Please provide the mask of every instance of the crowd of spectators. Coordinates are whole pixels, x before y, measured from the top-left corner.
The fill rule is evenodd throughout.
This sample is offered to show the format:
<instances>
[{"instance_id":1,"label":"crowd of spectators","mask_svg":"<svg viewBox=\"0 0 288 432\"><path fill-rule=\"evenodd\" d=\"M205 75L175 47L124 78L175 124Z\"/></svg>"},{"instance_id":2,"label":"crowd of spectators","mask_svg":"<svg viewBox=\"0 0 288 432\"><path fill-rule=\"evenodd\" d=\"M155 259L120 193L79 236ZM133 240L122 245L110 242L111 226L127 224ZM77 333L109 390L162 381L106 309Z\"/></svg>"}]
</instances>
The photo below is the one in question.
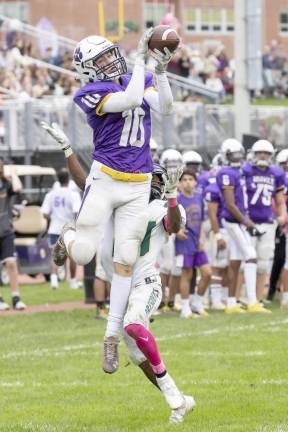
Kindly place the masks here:
<instances>
[{"instance_id":1,"label":"crowd of spectators","mask_svg":"<svg viewBox=\"0 0 288 432\"><path fill-rule=\"evenodd\" d=\"M71 69L72 65L72 57L70 52L64 50L57 55L53 55L52 49L48 47L42 57L37 48L29 40L15 32L11 32L12 34L7 33L5 40L2 40L0 47L0 86L5 94L5 88L10 96L14 95L25 100L31 98L40 98L44 96L62 96L74 94L77 84L74 77L50 69L36 64L31 58L35 58L56 66L59 66L66 69Z\"/></svg>"},{"instance_id":2,"label":"crowd of spectators","mask_svg":"<svg viewBox=\"0 0 288 432\"><path fill-rule=\"evenodd\" d=\"M22 98L39 98L50 95L55 96L72 95L78 86L74 77L54 71L46 67L40 66L31 61L31 57L36 58L52 65L68 69L72 69L72 51L62 49L59 53L54 54L52 48L48 46L42 56L35 42L31 42L26 36L16 31L3 34L0 43L0 87L6 89L9 93ZM181 46L168 66L168 71L181 76L206 85L210 89L218 92L221 100L233 95L235 64L234 59L227 56L225 45L221 44L213 48L208 49L205 55L197 49L185 45ZM273 40L270 45L265 47L262 57L263 69L263 97L283 98L288 96L288 62L277 41ZM133 51L127 55L133 59ZM187 98L187 93L182 96Z\"/></svg>"}]
</instances>

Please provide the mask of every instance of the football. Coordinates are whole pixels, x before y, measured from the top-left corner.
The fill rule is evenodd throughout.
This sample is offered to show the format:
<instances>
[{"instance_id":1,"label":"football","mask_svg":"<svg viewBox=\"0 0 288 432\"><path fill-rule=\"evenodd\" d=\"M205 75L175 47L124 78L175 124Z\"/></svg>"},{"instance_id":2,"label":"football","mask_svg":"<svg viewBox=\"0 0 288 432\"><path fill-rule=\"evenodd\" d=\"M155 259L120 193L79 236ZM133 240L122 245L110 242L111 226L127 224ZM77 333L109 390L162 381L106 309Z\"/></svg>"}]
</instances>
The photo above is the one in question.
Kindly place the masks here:
<instances>
[{"instance_id":1,"label":"football","mask_svg":"<svg viewBox=\"0 0 288 432\"><path fill-rule=\"evenodd\" d=\"M155 48L164 53L164 48L167 47L171 53L176 50L180 42L180 38L177 32L171 27L167 25L157 25L154 29L151 37L149 41L148 46L150 50L154 50Z\"/></svg>"}]
</instances>

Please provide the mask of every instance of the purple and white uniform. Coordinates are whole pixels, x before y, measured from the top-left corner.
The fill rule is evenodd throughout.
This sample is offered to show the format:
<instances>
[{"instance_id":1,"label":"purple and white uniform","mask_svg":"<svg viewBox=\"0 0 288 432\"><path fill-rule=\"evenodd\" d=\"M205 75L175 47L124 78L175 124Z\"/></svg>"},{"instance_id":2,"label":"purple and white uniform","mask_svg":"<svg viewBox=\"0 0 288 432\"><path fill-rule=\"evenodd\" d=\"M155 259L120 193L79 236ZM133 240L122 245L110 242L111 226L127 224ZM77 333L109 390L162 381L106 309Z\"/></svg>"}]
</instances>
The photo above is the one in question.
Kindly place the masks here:
<instances>
[{"instance_id":1,"label":"purple and white uniform","mask_svg":"<svg viewBox=\"0 0 288 432\"><path fill-rule=\"evenodd\" d=\"M114 212L114 230L115 234L114 257L116 263L132 266L136 262L139 246L145 234L148 221L148 205L150 193L152 162L149 145L151 134L151 121L150 108L144 97L144 91L148 91L153 89L152 73L146 73L141 106L134 108L131 101L131 109L118 113L117 101L113 101L115 112L104 112L105 104L116 92L124 94L131 78L131 74L124 75L119 78L119 82L101 81L90 83L78 90L73 101L85 112L88 124L93 129L93 142L94 146L93 157L94 161L86 181L86 186L76 224L75 241L71 249L72 258L81 265L91 260L99 246L105 225Z\"/></svg>"},{"instance_id":2,"label":"purple and white uniform","mask_svg":"<svg viewBox=\"0 0 288 432\"><path fill-rule=\"evenodd\" d=\"M269 261L273 259L274 251L275 227L272 201L276 194L284 190L284 171L280 168L276 166L267 167L266 169L261 169L249 163L245 163L242 168L242 171L245 179L247 196L249 217L254 223L256 227L259 231L265 233L260 237L252 237L252 243L256 250L257 258L257 273L262 274L266 274L269 270Z\"/></svg>"},{"instance_id":3,"label":"purple and white uniform","mask_svg":"<svg viewBox=\"0 0 288 432\"><path fill-rule=\"evenodd\" d=\"M178 195L177 200L184 208L186 212L186 220L185 231L187 236L187 240L180 240L176 238L175 243L176 265L177 267L188 268L193 268L201 266L208 263L208 259L206 253L202 251L198 252L199 241L200 237L201 227L204 217L204 206L202 194L195 190L192 197L187 197L182 194Z\"/></svg>"},{"instance_id":4,"label":"purple and white uniform","mask_svg":"<svg viewBox=\"0 0 288 432\"><path fill-rule=\"evenodd\" d=\"M249 215L252 221L257 224L268 223L272 224L274 219L273 217L272 200L275 196L276 193L284 189L284 172L281 168L274 166L269 167L264 170L257 167L249 163L245 163L242 168L242 171L245 178L248 203L248 209Z\"/></svg>"},{"instance_id":5,"label":"purple and white uniform","mask_svg":"<svg viewBox=\"0 0 288 432\"><path fill-rule=\"evenodd\" d=\"M216 175L210 178L209 183L205 190L205 199L207 203L214 203L218 204L217 215L217 219L219 227L219 232L222 239L225 240L227 247L222 250L218 250L217 238L214 232L211 230L209 234L209 261L213 267L220 268L226 268L229 263L229 239L227 234L227 230L224 228L222 219L223 207L223 198L220 190L218 185L216 181Z\"/></svg>"},{"instance_id":6,"label":"purple and white uniform","mask_svg":"<svg viewBox=\"0 0 288 432\"><path fill-rule=\"evenodd\" d=\"M233 190L235 204L243 216L247 213L247 198L245 188L245 179L242 174L242 170L237 168L229 167L222 167L216 175L217 182L223 198L223 223L229 235L229 250L230 260L243 260L247 261L256 258L256 251L252 244L251 238L246 229L246 227L238 222L228 208L224 196L224 190L229 189Z\"/></svg>"},{"instance_id":7,"label":"purple and white uniform","mask_svg":"<svg viewBox=\"0 0 288 432\"><path fill-rule=\"evenodd\" d=\"M211 176L214 176L208 171L203 171L198 175L197 180L197 191L204 194L205 190L207 187L209 185Z\"/></svg>"},{"instance_id":8,"label":"purple and white uniform","mask_svg":"<svg viewBox=\"0 0 288 432\"><path fill-rule=\"evenodd\" d=\"M136 108L125 111L106 114L100 110L104 104L109 98L111 94L125 90L131 78L131 73L120 77L121 84L107 81L90 83L78 90L74 98L74 102L84 111L87 117L87 121L93 132L93 140L94 146L93 159L115 170L123 172L132 173L138 172L145 173L150 173L152 170L152 162L149 145L151 134L151 121L150 108L144 98L141 106ZM151 73L145 73L145 90L154 88L153 77Z\"/></svg>"}]
</instances>

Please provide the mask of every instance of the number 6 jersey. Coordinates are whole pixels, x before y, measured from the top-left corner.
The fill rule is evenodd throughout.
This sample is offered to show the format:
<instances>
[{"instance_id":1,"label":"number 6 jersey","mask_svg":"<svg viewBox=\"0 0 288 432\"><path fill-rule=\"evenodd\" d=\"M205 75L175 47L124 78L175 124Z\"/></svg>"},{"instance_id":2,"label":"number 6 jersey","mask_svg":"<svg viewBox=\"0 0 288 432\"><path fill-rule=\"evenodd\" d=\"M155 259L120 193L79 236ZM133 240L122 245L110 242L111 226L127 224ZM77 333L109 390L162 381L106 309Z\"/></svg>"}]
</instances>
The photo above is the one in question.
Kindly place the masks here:
<instances>
[{"instance_id":1,"label":"number 6 jersey","mask_svg":"<svg viewBox=\"0 0 288 432\"><path fill-rule=\"evenodd\" d=\"M105 113L102 110L104 103L108 100L112 93L125 91L131 78L131 73L120 77L120 84L108 81L101 81L88 84L78 90L74 98L74 102L86 113L88 125L93 129L93 140L94 146L93 159L98 161L109 167L118 171L131 173L136 172L147 173L152 171L152 161L150 153L151 121L150 108L144 97L141 106L123 112ZM144 87L146 91L154 89L153 76L151 73L145 73L145 82Z\"/></svg>"}]
</instances>

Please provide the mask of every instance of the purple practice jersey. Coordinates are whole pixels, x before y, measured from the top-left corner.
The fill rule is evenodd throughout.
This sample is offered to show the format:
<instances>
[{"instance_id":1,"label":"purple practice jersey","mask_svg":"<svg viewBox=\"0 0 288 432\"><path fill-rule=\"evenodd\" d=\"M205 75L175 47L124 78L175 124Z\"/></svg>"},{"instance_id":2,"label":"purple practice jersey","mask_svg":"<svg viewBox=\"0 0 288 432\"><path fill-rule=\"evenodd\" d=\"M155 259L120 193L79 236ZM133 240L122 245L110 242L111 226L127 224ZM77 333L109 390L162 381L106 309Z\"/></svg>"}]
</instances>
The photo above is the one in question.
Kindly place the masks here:
<instances>
[{"instance_id":1,"label":"purple practice jersey","mask_svg":"<svg viewBox=\"0 0 288 432\"><path fill-rule=\"evenodd\" d=\"M203 202L202 194L195 190L192 197L188 198L182 194L178 195L177 199L178 203L184 207L186 214L186 223L185 228L188 239L186 240L180 240L176 238L175 243L175 249L176 255L192 255L196 253L198 248L201 226L204 217L204 213Z\"/></svg>"},{"instance_id":2,"label":"purple practice jersey","mask_svg":"<svg viewBox=\"0 0 288 432\"><path fill-rule=\"evenodd\" d=\"M93 140L94 146L93 159L98 161L109 167L118 171L130 173L148 173L152 171L152 161L150 151L151 123L150 107L144 98L140 107L122 112L108 113L102 112L102 107L111 94L118 92L124 92L131 78L131 73L120 77L120 84L108 81L100 81L88 84L78 90L74 98L74 102L86 113L87 121L93 132ZM145 73L145 90L154 86L152 73Z\"/></svg>"},{"instance_id":3,"label":"purple practice jersey","mask_svg":"<svg viewBox=\"0 0 288 432\"><path fill-rule=\"evenodd\" d=\"M285 180L284 178L285 184L285 189L284 191L286 199L286 204L287 210L288 212L288 172L285 172Z\"/></svg>"},{"instance_id":4,"label":"purple practice jersey","mask_svg":"<svg viewBox=\"0 0 288 432\"><path fill-rule=\"evenodd\" d=\"M284 172L281 168L274 166L268 167L264 170L257 167L249 163L245 163L242 168L242 170L246 184L246 190L248 202L248 208L249 216L254 223L273 223L273 215L272 200L277 192L284 189Z\"/></svg>"},{"instance_id":5,"label":"purple practice jersey","mask_svg":"<svg viewBox=\"0 0 288 432\"><path fill-rule=\"evenodd\" d=\"M226 204L223 191L226 189L233 189L234 195L235 204L238 208L242 215L245 215L247 206L246 204L247 198L245 191L245 180L242 174L242 170L237 168L229 167L222 167L218 172L216 177L217 183L222 195L223 199L223 210L222 215L225 220L232 222L238 222L235 218L229 211Z\"/></svg>"},{"instance_id":6,"label":"purple practice jersey","mask_svg":"<svg viewBox=\"0 0 288 432\"><path fill-rule=\"evenodd\" d=\"M209 185L210 181L211 173L208 171L203 171L198 175L197 180L197 190L203 194L207 186Z\"/></svg>"},{"instance_id":7,"label":"purple practice jersey","mask_svg":"<svg viewBox=\"0 0 288 432\"><path fill-rule=\"evenodd\" d=\"M211 176L209 180L209 185L206 187L205 192L205 198L206 202L218 203L217 215L217 219L219 227L222 228L223 226L222 221L223 203L223 199L218 185L216 181L216 176Z\"/></svg>"}]
</instances>

